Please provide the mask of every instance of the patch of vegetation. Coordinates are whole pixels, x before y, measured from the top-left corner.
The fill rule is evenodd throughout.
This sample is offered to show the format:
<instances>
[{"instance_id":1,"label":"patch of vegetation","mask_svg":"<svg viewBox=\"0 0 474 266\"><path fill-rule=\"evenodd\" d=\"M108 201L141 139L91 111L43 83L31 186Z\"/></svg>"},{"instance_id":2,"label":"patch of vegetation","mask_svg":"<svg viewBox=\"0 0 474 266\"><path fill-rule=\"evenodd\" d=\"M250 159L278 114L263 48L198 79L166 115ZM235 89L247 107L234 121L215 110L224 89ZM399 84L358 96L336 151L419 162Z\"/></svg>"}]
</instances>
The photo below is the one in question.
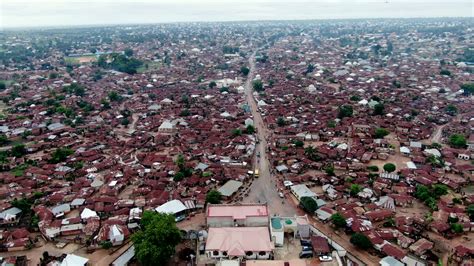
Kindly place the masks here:
<instances>
[{"instance_id":1,"label":"patch of vegetation","mask_svg":"<svg viewBox=\"0 0 474 266\"><path fill-rule=\"evenodd\" d=\"M300 206L307 212L311 214L312 214L316 211L318 206L317 205L316 201L311 197L302 197L300 200Z\"/></svg>"},{"instance_id":2,"label":"patch of vegetation","mask_svg":"<svg viewBox=\"0 0 474 266\"><path fill-rule=\"evenodd\" d=\"M395 171L396 170L396 166L392 163L387 163L385 164L384 164L383 168L385 171L390 173Z\"/></svg>"},{"instance_id":3,"label":"patch of vegetation","mask_svg":"<svg viewBox=\"0 0 474 266\"><path fill-rule=\"evenodd\" d=\"M168 261L175 252L175 248L182 238L181 231L177 228L174 215L158 213L151 211L144 211L140 224L142 229L132 235L131 239L135 247L135 253L137 259L141 265L167 265Z\"/></svg>"},{"instance_id":4,"label":"patch of vegetation","mask_svg":"<svg viewBox=\"0 0 474 266\"><path fill-rule=\"evenodd\" d=\"M339 213L336 213L332 215L330 219L334 226L338 228L345 228L347 225L346 219Z\"/></svg>"},{"instance_id":5,"label":"patch of vegetation","mask_svg":"<svg viewBox=\"0 0 474 266\"><path fill-rule=\"evenodd\" d=\"M369 238L363 234L359 233L356 233L351 236L350 241L352 244L361 249L367 250L368 249L372 247L372 244Z\"/></svg>"},{"instance_id":6,"label":"patch of vegetation","mask_svg":"<svg viewBox=\"0 0 474 266\"><path fill-rule=\"evenodd\" d=\"M449 141L450 146L454 148L465 148L467 144L467 142L465 136L460 134L454 134L450 136Z\"/></svg>"},{"instance_id":7,"label":"patch of vegetation","mask_svg":"<svg viewBox=\"0 0 474 266\"><path fill-rule=\"evenodd\" d=\"M260 92L264 91L263 82L260 80L255 80L252 82L252 86L255 91Z\"/></svg>"},{"instance_id":8,"label":"patch of vegetation","mask_svg":"<svg viewBox=\"0 0 474 266\"><path fill-rule=\"evenodd\" d=\"M98 66L103 68L116 70L117 71L126 73L131 75L136 74L139 67L143 65L143 62L135 58L124 55L122 54L115 53L108 55L101 55L98 60ZM109 63L107 59L111 60Z\"/></svg>"},{"instance_id":9,"label":"patch of vegetation","mask_svg":"<svg viewBox=\"0 0 474 266\"><path fill-rule=\"evenodd\" d=\"M215 190L212 190L208 192L206 196L206 203L215 204L220 204L222 199L222 195L219 191Z\"/></svg>"},{"instance_id":10,"label":"patch of vegetation","mask_svg":"<svg viewBox=\"0 0 474 266\"><path fill-rule=\"evenodd\" d=\"M51 163L57 163L65 161L69 155L73 154L75 152L71 149L67 148L64 148L60 147L62 148L57 148L51 155L51 159L48 161Z\"/></svg>"},{"instance_id":11,"label":"patch of vegetation","mask_svg":"<svg viewBox=\"0 0 474 266\"><path fill-rule=\"evenodd\" d=\"M350 105L341 105L338 110L338 115L336 116L340 119L342 119L346 117L352 117L353 113L353 107Z\"/></svg>"},{"instance_id":12,"label":"patch of vegetation","mask_svg":"<svg viewBox=\"0 0 474 266\"><path fill-rule=\"evenodd\" d=\"M386 129L384 128L377 128L374 133L374 138L379 139L383 138L391 133Z\"/></svg>"}]
</instances>

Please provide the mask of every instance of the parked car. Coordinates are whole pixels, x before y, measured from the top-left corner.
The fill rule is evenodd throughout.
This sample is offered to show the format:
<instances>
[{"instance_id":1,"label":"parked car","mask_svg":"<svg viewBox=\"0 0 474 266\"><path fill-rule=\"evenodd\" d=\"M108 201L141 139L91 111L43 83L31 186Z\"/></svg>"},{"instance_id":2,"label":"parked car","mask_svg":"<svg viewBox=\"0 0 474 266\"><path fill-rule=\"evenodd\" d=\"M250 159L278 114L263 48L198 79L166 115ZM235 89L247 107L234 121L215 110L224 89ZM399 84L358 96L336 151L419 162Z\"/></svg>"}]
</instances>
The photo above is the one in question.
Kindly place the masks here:
<instances>
[{"instance_id":1,"label":"parked car","mask_svg":"<svg viewBox=\"0 0 474 266\"><path fill-rule=\"evenodd\" d=\"M326 256L327 255L323 256L319 256L319 260L323 262L328 262L333 260L331 256Z\"/></svg>"},{"instance_id":2,"label":"parked car","mask_svg":"<svg viewBox=\"0 0 474 266\"><path fill-rule=\"evenodd\" d=\"M281 192L278 193L280 198L284 198L284 194Z\"/></svg>"},{"instance_id":3,"label":"parked car","mask_svg":"<svg viewBox=\"0 0 474 266\"><path fill-rule=\"evenodd\" d=\"M312 258L313 256L313 252L312 250L310 251L301 251L299 255L299 258Z\"/></svg>"},{"instance_id":4,"label":"parked car","mask_svg":"<svg viewBox=\"0 0 474 266\"><path fill-rule=\"evenodd\" d=\"M311 240L307 239L300 239L300 244L303 246L312 246Z\"/></svg>"},{"instance_id":5,"label":"parked car","mask_svg":"<svg viewBox=\"0 0 474 266\"><path fill-rule=\"evenodd\" d=\"M175 220L177 222L179 222L185 220L186 216L184 215L180 215L176 217Z\"/></svg>"}]
</instances>

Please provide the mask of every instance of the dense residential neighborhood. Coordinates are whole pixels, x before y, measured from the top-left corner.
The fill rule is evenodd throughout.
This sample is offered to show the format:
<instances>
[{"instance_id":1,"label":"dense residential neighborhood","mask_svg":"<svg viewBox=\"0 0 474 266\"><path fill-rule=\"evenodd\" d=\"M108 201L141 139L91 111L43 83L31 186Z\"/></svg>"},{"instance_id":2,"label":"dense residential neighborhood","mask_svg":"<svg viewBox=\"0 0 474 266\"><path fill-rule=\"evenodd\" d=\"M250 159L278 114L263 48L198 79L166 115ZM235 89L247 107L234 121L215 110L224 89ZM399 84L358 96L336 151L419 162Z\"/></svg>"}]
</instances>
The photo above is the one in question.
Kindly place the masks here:
<instances>
[{"instance_id":1,"label":"dense residential neighborhood","mask_svg":"<svg viewBox=\"0 0 474 266\"><path fill-rule=\"evenodd\" d=\"M470 265L474 263L474 109L474 25L471 18L407 19L216 23L190 23L33 30L6 30L0 33L0 255L3 265L184 265Z\"/></svg>"}]
</instances>

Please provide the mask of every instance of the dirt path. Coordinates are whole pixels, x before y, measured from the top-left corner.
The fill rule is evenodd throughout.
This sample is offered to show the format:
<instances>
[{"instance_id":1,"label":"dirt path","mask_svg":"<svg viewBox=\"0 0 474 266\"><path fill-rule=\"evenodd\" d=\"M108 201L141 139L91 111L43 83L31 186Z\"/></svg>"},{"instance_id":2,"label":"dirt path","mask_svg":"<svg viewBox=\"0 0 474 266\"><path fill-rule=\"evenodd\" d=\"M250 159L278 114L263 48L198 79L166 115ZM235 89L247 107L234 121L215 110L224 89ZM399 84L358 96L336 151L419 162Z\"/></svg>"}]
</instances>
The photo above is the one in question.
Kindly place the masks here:
<instances>
[{"instance_id":1,"label":"dirt path","mask_svg":"<svg viewBox=\"0 0 474 266\"><path fill-rule=\"evenodd\" d=\"M255 51L249 59L250 70L245 85L245 91L248 105L249 104L254 121L254 125L257 131L257 138L260 140L256 147L256 154L259 154L254 159L254 164L259 170L260 177L255 179L250 187L250 191L248 196L244 198L244 202L251 203L259 202L262 203L267 203L271 214L278 214L288 216L296 214L295 209L287 203L285 204L287 200L279 197L277 187L277 180L271 176L270 165L266 154L268 147L267 141L268 135L268 130L264 124L262 117L257 108L257 104L253 96L252 80L255 75L255 70L256 66L255 59Z\"/></svg>"}]
</instances>

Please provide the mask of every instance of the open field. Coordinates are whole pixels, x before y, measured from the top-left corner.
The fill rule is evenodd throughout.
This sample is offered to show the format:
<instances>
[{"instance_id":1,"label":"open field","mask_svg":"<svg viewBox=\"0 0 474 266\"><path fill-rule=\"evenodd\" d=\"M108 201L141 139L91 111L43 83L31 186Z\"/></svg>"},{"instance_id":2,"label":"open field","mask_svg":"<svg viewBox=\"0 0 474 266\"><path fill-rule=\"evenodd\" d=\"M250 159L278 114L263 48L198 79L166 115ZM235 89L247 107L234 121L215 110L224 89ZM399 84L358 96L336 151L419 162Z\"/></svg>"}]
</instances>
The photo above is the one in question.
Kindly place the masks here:
<instances>
[{"instance_id":1,"label":"open field","mask_svg":"<svg viewBox=\"0 0 474 266\"><path fill-rule=\"evenodd\" d=\"M68 64L80 64L93 62L97 61L97 57L95 56L81 56L79 57L64 57L65 62Z\"/></svg>"},{"instance_id":2,"label":"open field","mask_svg":"<svg viewBox=\"0 0 474 266\"><path fill-rule=\"evenodd\" d=\"M137 69L137 72L140 73L144 73L156 70L160 68L162 64L161 62L149 61L145 61L142 66Z\"/></svg>"}]
</instances>

